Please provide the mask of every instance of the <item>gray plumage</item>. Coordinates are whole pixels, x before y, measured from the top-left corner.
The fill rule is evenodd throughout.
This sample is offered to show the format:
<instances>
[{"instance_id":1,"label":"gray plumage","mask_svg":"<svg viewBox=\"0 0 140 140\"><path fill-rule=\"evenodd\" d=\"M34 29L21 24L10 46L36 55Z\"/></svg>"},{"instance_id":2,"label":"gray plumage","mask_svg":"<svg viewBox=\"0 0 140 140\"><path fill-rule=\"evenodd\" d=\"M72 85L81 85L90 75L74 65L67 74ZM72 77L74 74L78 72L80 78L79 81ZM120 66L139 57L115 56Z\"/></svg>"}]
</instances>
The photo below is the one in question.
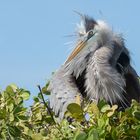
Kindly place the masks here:
<instances>
[{"instance_id":1,"label":"gray plumage","mask_svg":"<svg viewBox=\"0 0 140 140\"><path fill-rule=\"evenodd\" d=\"M117 103L119 107L124 109L130 105L132 99L140 100L140 87L137 74L130 64L130 57L129 52L125 46L124 41L121 34L114 33L112 29L108 27L106 23L102 21L97 21L87 16L83 16L83 19L80 25L78 25L78 35L79 35L76 47L67 60L53 76L50 82L49 89L51 93L50 100L50 107L52 108L56 115L58 115L61 120L64 116L64 114L67 109L68 104L77 102L76 101L77 96L79 96L81 101L85 98L90 101L98 102L100 99L104 99L112 105Z\"/></svg>"}]
</instances>

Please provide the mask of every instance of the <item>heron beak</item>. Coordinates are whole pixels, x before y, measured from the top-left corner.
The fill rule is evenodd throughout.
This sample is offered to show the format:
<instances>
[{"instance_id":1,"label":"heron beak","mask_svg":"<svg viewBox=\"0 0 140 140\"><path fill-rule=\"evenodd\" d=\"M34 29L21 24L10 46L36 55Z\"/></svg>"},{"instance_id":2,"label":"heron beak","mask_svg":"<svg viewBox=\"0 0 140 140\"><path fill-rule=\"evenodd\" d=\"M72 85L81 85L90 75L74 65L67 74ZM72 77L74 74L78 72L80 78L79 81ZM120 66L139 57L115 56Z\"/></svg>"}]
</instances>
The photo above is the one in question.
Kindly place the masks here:
<instances>
[{"instance_id":1,"label":"heron beak","mask_svg":"<svg viewBox=\"0 0 140 140\"><path fill-rule=\"evenodd\" d=\"M79 42L77 46L72 52L65 63L67 63L71 61L85 46L87 41L88 40Z\"/></svg>"}]
</instances>

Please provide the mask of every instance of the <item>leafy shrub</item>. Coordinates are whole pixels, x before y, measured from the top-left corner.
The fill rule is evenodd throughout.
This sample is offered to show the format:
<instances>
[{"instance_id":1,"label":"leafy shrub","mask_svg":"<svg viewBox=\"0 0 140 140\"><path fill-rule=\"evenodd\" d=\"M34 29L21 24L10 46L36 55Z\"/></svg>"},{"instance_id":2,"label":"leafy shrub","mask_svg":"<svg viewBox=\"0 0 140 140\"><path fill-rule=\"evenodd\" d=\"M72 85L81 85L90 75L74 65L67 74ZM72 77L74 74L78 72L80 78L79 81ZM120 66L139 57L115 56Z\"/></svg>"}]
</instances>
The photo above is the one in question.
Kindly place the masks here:
<instances>
[{"instance_id":1,"label":"leafy shrub","mask_svg":"<svg viewBox=\"0 0 140 140\"><path fill-rule=\"evenodd\" d=\"M30 91L20 88L15 85L9 85L5 90L0 92L0 139L5 140L25 140L23 139L30 140L121 140L119 139L126 140L133 140L140 139L140 104L133 100L130 108L128 108L123 112L117 112L117 105L111 106L106 103L102 100L97 105L93 103L89 104L85 103L85 107L81 108L78 104L70 104L66 113L67 119L63 119L59 124L57 119L48 107L48 103L47 96L50 94L47 90L48 83L42 90L39 86L40 92L37 97L34 97L34 102L32 106L27 108L25 106L24 101L30 99Z\"/></svg>"}]
</instances>

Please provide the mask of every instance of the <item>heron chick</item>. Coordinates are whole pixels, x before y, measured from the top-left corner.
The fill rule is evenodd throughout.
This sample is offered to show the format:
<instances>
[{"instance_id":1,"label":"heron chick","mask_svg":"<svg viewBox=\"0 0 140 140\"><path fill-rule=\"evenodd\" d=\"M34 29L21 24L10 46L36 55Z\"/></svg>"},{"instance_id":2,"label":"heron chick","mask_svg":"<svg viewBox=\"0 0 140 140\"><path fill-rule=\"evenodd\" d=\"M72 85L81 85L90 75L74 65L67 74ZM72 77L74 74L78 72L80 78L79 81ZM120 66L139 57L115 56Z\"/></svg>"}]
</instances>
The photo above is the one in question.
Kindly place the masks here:
<instances>
[{"instance_id":1,"label":"heron chick","mask_svg":"<svg viewBox=\"0 0 140 140\"><path fill-rule=\"evenodd\" d=\"M76 103L77 99L75 99L79 96L81 103L85 97L88 101L92 101L98 103L99 100L103 99L112 105L116 103L119 107L124 109L130 106L132 98L140 102L140 87L138 79L138 75L130 63L130 57L128 49L125 46L124 40L121 34L115 33L105 22L101 21L97 21L87 16L83 16L81 24L78 27L78 39L77 44L75 48L70 55L66 61L55 73L50 81L49 89L51 93L50 98L50 106L58 117L62 119L66 110L67 110L67 106L71 103Z\"/></svg>"}]
</instances>

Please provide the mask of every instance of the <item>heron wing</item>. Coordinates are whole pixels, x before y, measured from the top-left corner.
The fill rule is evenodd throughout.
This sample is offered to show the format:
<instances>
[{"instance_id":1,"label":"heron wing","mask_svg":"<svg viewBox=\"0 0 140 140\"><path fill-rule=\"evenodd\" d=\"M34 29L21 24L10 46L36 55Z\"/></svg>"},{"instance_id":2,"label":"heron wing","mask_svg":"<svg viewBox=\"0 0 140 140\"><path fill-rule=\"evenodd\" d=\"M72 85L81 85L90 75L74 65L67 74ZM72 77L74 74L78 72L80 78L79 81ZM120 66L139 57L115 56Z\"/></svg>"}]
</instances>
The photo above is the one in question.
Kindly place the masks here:
<instances>
[{"instance_id":1,"label":"heron wing","mask_svg":"<svg viewBox=\"0 0 140 140\"><path fill-rule=\"evenodd\" d=\"M58 115L61 120L64 116L65 111L66 113L67 107L70 103L76 103L77 96L81 97L80 93L75 83L73 76L69 74L67 74L65 68L62 66L52 77L51 82L50 80L49 90L51 91L50 100L50 107L52 108L56 115Z\"/></svg>"},{"instance_id":2,"label":"heron wing","mask_svg":"<svg viewBox=\"0 0 140 140\"><path fill-rule=\"evenodd\" d=\"M118 99L121 100L122 98L123 87L125 86L125 82L121 75L110 65L109 60L113 54L113 49L108 47L102 47L95 52L93 56L91 56L89 63L87 66L86 80L85 83L86 87L87 95L89 98L98 102L100 99L104 99L112 104L114 104Z\"/></svg>"},{"instance_id":3,"label":"heron wing","mask_svg":"<svg viewBox=\"0 0 140 140\"><path fill-rule=\"evenodd\" d=\"M127 92L126 98L129 102L130 104L131 102L131 100L134 99L138 101L140 101L140 84L138 78L138 76L136 72L132 66L129 66L128 69L127 73L124 75L126 80L126 94Z\"/></svg>"}]
</instances>

